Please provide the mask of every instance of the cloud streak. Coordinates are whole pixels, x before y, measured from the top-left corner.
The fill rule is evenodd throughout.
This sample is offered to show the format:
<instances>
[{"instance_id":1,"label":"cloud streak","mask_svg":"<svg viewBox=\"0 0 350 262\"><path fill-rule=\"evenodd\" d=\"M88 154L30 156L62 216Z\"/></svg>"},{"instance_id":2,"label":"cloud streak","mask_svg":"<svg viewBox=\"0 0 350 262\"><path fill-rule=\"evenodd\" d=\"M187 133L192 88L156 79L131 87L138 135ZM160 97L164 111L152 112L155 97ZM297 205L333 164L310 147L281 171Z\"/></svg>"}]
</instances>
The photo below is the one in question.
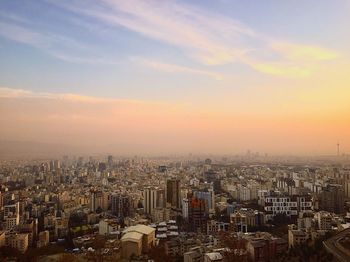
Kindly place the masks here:
<instances>
[{"instance_id":1,"label":"cloud streak","mask_svg":"<svg viewBox=\"0 0 350 262\"><path fill-rule=\"evenodd\" d=\"M74 13L96 19L112 27L122 27L149 38L178 47L183 52L196 61L206 65L218 65L236 63L242 63L248 65L253 69L265 74L293 77L304 77L310 75L314 69L312 63L339 58L339 55L333 51L313 45L307 45L284 42L276 40L272 41L270 36L265 36L236 20L186 4L173 1L145 1L131 0L127 1L119 0L103 0L101 4L93 3L89 5L84 4L84 8L76 3L49 1ZM279 58L272 60L260 59L252 54L252 51L262 49ZM155 69L167 67L157 65ZM193 69L193 72L199 70Z\"/></svg>"},{"instance_id":2,"label":"cloud streak","mask_svg":"<svg viewBox=\"0 0 350 262\"><path fill-rule=\"evenodd\" d=\"M67 93L65 94L59 94L40 92L35 92L28 90L20 89L16 89L4 87L0 87L0 98L14 98L18 99L23 98L37 98L41 99L62 100L67 100L84 102L104 102L108 100L105 98L100 98L80 95Z\"/></svg>"},{"instance_id":3,"label":"cloud streak","mask_svg":"<svg viewBox=\"0 0 350 262\"><path fill-rule=\"evenodd\" d=\"M120 63L109 59L98 57L91 57L91 55L79 56L76 53L86 52L90 53L92 48L89 46L73 39L62 35L44 32L40 32L39 30L34 30L25 26L12 23L4 22L0 22L0 35L6 38L16 42L28 45L41 50L53 57L66 62L78 64L97 65L115 65Z\"/></svg>"},{"instance_id":4,"label":"cloud streak","mask_svg":"<svg viewBox=\"0 0 350 262\"><path fill-rule=\"evenodd\" d=\"M180 73L197 75L204 76L215 79L216 80L222 80L224 79L224 75L219 73L214 72L205 70L194 69L189 67L182 66L174 64L164 63L159 61L146 59L134 59L137 63L162 72L173 73L178 74Z\"/></svg>"},{"instance_id":5,"label":"cloud streak","mask_svg":"<svg viewBox=\"0 0 350 262\"><path fill-rule=\"evenodd\" d=\"M103 28L107 28L110 33L123 28L142 36L177 48L176 52L180 52L196 63L212 66L236 64L242 64L247 65L255 71L276 76L299 77L306 77L314 72L316 63L337 59L340 55L332 50L314 45L308 45L279 40L261 33L235 19L188 4L175 1L108 0L84 2L84 6L80 1L59 1L45 0L54 6L67 10L65 22L81 28L95 34ZM35 47L62 61L78 64L93 65L107 65L111 66L116 64L115 60L99 55L102 51L103 47L97 45L91 46L60 34L49 33L35 29L31 22L14 14L0 14L6 21L0 21L0 35L14 41ZM186 66L179 66L171 61L157 62L153 61L145 63L155 70L167 72L190 73L220 79L221 74ZM262 50L269 55L270 59L262 58L258 55Z\"/></svg>"},{"instance_id":6,"label":"cloud streak","mask_svg":"<svg viewBox=\"0 0 350 262\"><path fill-rule=\"evenodd\" d=\"M284 56L290 60L315 61L319 61L332 60L338 58L339 54L335 51L320 47L311 45L305 45L295 44L284 42L271 43L272 49Z\"/></svg>"},{"instance_id":7,"label":"cloud streak","mask_svg":"<svg viewBox=\"0 0 350 262\"><path fill-rule=\"evenodd\" d=\"M253 30L232 19L219 16L188 5L180 5L174 2L144 1L112 1L104 0L105 8L95 5L82 7L68 3L58 2L53 3L73 12L92 17L113 26L123 27L147 37L161 41L178 47L182 49L188 54L202 63L214 65L219 64L223 64L237 60L241 55L247 51L243 45L238 44L241 37L252 37L256 34ZM235 45L231 46L233 44L232 40L237 42Z\"/></svg>"}]
</instances>

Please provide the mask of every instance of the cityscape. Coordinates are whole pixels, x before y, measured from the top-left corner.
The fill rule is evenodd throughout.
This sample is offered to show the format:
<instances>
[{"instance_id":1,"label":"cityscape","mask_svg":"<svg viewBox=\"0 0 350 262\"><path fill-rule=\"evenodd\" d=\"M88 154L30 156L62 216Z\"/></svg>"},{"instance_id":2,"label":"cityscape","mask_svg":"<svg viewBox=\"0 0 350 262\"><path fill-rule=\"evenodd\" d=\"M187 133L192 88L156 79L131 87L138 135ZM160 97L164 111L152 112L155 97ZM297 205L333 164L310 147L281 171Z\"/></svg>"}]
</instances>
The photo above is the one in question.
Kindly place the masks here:
<instances>
[{"instance_id":1,"label":"cityscape","mask_svg":"<svg viewBox=\"0 0 350 262\"><path fill-rule=\"evenodd\" d=\"M118 158L111 155L103 157L74 157L64 156L60 159L45 161L2 161L0 170L1 188L0 200L3 230L0 235L3 255L34 259L38 257L43 261L70 259L76 261L182 261L300 261L317 261L348 260L350 221L349 202L345 201L350 197L350 156L336 156L328 159L276 158L248 153L244 156L204 158L197 156L143 158L145 157Z\"/></svg>"},{"instance_id":2,"label":"cityscape","mask_svg":"<svg viewBox=\"0 0 350 262\"><path fill-rule=\"evenodd\" d=\"M0 261L61 262L77 261L166 262L233 262L348 262L350 256L350 0L319 1L157 0L13 0L0 2Z\"/></svg>"}]
</instances>

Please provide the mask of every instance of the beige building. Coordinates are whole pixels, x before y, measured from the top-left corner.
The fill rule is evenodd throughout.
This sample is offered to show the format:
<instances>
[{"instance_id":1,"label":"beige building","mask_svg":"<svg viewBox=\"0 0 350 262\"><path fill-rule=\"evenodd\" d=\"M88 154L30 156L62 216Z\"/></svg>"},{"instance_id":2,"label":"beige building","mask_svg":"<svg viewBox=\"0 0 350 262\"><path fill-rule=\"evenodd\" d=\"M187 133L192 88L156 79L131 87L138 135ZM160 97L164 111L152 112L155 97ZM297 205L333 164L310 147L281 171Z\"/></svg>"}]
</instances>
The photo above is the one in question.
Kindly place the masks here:
<instances>
[{"instance_id":1,"label":"beige building","mask_svg":"<svg viewBox=\"0 0 350 262\"><path fill-rule=\"evenodd\" d=\"M296 245L299 245L306 242L309 238L307 233L301 230L288 230L288 244L289 248L290 248Z\"/></svg>"},{"instance_id":2,"label":"beige building","mask_svg":"<svg viewBox=\"0 0 350 262\"><path fill-rule=\"evenodd\" d=\"M231 225L236 232L241 232L245 233L248 232L248 228L252 227L261 226L265 224L264 214L255 210L247 208L241 208L241 209L230 215L230 221Z\"/></svg>"},{"instance_id":3,"label":"beige building","mask_svg":"<svg viewBox=\"0 0 350 262\"><path fill-rule=\"evenodd\" d=\"M317 213L316 212L315 216L317 220L318 228L321 230L331 230L332 228L332 217L330 213L325 211L321 211Z\"/></svg>"},{"instance_id":4,"label":"beige building","mask_svg":"<svg viewBox=\"0 0 350 262\"><path fill-rule=\"evenodd\" d=\"M19 252L24 253L26 252L28 248L29 238L28 234L8 234L10 235L6 235L6 241L7 245L18 250Z\"/></svg>"},{"instance_id":5,"label":"beige building","mask_svg":"<svg viewBox=\"0 0 350 262\"><path fill-rule=\"evenodd\" d=\"M166 208L156 208L152 210L152 220L154 223L158 223L163 221L167 221L170 220L170 209Z\"/></svg>"},{"instance_id":6,"label":"beige building","mask_svg":"<svg viewBox=\"0 0 350 262\"><path fill-rule=\"evenodd\" d=\"M142 242L143 234L136 232L128 232L121 238L122 248L122 257L128 259L132 256L134 255L136 256L140 256L142 253Z\"/></svg>"},{"instance_id":7,"label":"beige building","mask_svg":"<svg viewBox=\"0 0 350 262\"><path fill-rule=\"evenodd\" d=\"M5 224L6 230L10 230L16 226L19 225L19 216L20 215L16 214L11 215L13 214L10 215L5 218Z\"/></svg>"},{"instance_id":8,"label":"beige building","mask_svg":"<svg viewBox=\"0 0 350 262\"><path fill-rule=\"evenodd\" d=\"M39 240L37 242L37 246L38 248L46 246L49 244L49 231L47 230L45 231L43 231L39 233Z\"/></svg>"},{"instance_id":9,"label":"beige building","mask_svg":"<svg viewBox=\"0 0 350 262\"><path fill-rule=\"evenodd\" d=\"M155 229L151 227L145 225L141 225L131 226L124 230L123 235L121 239L122 243L122 252L123 258L129 258L132 254L139 255L142 253L147 253L155 244Z\"/></svg>"},{"instance_id":10,"label":"beige building","mask_svg":"<svg viewBox=\"0 0 350 262\"><path fill-rule=\"evenodd\" d=\"M105 220L100 220L99 225L99 234L102 235L107 236L111 234L111 233L115 233L119 231L120 227L120 226L115 219L103 219Z\"/></svg>"},{"instance_id":11,"label":"beige building","mask_svg":"<svg viewBox=\"0 0 350 262\"><path fill-rule=\"evenodd\" d=\"M210 262L214 261L218 262L223 261L223 256L218 252L213 252L209 253L206 253L204 256L204 262Z\"/></svg>"}]
</instances>

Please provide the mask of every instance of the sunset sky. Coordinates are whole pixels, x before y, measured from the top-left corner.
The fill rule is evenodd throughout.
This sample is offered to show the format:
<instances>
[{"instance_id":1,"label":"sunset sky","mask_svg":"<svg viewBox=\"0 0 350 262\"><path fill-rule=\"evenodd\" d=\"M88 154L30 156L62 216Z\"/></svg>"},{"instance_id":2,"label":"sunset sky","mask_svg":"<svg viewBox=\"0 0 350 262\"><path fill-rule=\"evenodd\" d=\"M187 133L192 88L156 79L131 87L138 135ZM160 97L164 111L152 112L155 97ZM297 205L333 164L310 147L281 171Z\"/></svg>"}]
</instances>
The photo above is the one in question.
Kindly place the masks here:
<instances>
[{"instance_id":1,"label":"sunset sky","mask_svg":"<svg viewBox=\"0 0 350 262\"><path fill-rule=\"evenodd\" d=\"M235 154L244 153L248 150L271 154L326 155L336 154L336 144L340 141L342 153L350 153L350 0L312 0L308 1L252 0L102 0L98 1L12 0L0 2L0 141L28 141L72 145L93 153L185 154L190 153Z\"/></svg>"}]
</instances>

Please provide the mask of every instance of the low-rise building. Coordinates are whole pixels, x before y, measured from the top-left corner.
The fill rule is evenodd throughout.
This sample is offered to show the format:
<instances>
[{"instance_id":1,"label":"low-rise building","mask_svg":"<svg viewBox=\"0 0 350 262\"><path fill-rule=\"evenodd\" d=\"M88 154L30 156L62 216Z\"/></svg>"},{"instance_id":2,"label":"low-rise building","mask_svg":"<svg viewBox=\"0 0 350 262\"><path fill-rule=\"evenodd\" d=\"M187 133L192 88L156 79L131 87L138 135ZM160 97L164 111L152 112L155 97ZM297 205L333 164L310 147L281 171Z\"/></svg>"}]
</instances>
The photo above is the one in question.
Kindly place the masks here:
<instances>
[{"instance_id":1,"label":"low-rise building","mask_svg":"<svg viewBox=\"0 0 350 262\"><path fill-rule=\"evenodd\" d=\"M288 247L290 248L296 246L294 245L299 245L305 243L309 238L307 233L302 230L289 229L288 232Z\"/></svg>"},{"instance_id":2,"label":"low-rise building","mask_svg":"<svg viewBox=\"0 0 350 262\"><path fill-rule=\"evenodd\" d=\"M131 226L127 228L123 231L123 235L121 239L122 243L122 254L123 258L130 258L131 255L134 254L138 256L143 253L147 253L155 244L155 228L139 224L141 225Z\"/></svg>"},{"instance_id":3,"label":"low-rise building","mask_svg":"<svg viewBox=\"0 0 350 262\"><path fill-rule=\"evenodd\" d=\"M38 248L46 246L49 244L49 231L45 230L47 231L43 231L39 233L39 240L37 242L37 246Z\"/></svg>"},{"instance_id":4,"label":"low-rise building","mask_svg":"<svg viewBox=\"0 0 350 262\"><path fill-rule=\"evenodd\" d=\"M6 244L11 247L17 249L19 252L24 253L27 251L29 242L29 238L28 234L20 234L14 233L10 233L6 235Z\"/></svg>"},{"instance_id":5,"label":"low-rise building","mask_svg":"<svg viewBox=\"0 0 350 262\"><path fill-rule=\"evenodd\" d=\"M99 225L99 234L104 236L108 236L112 233L120 232L119 231L120 229L120 225L118 223L115 219L103 219L105 220L100 220Z\"/></svg>"},{"instance_id":6,"label":"low-rise building","mask_svg":"<svg viewBox=\"0 0 350 262\"><path fill-rule=\"evenodd\" d=\"M218 262L223 261L223 256L218 252L213 252L209 253L205 253L204 258L204 262L214 262L212 261Z\"/></svg>"}]
</instances>

